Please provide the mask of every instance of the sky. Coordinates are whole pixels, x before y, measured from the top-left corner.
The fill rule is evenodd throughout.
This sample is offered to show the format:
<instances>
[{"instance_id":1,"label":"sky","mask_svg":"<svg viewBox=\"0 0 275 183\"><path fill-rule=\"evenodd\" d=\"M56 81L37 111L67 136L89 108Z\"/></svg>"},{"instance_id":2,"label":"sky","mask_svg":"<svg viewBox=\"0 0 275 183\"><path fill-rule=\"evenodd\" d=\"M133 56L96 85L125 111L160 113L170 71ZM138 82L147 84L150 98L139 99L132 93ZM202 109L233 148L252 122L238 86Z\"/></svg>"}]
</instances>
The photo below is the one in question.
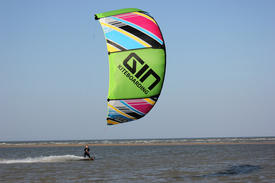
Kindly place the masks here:
<instances>
[{"instance_id":1,"label":"sky","mask_svg":"<svg viewBox=\"0 0 275 183\"><path fill-rule=\"evenodd\" d=\"M143 0L135 1L118 0L114 1L72 0L47 1L33 0L0 0L0 141L29 140L66 140L91 139L171 138L222 137L265 136L275 136L275 10L275 1L269 0L232 0L228 1L212 0L206 1L202 0L154 1ZM104 36L99 22L94 20L94 14L123 8L138 8L149 12L157 21L161 29L165 41L167 54L167 67L164 85L161 95L156 105L145 117L133 122L110 126L106 126L108 83L108 58Z\"/></svg>"}]
</instances>

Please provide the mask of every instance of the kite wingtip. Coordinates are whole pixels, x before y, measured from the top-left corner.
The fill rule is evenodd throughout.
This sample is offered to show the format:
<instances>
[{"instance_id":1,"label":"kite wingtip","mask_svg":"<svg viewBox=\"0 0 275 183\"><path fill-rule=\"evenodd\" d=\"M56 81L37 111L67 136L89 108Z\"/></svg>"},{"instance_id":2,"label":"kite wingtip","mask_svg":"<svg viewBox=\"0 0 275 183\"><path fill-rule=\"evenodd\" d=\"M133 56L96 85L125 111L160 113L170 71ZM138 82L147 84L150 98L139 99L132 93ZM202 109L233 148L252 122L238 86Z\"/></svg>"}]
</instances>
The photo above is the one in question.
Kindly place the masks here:
<instances>
[{"instance_id":1,"label":"kite wingtip","mask_svg":"<svg viewBox=\"0 0 275 183\"><path fill-rule=\"evenodd\" d=\"M94 16L95 20L98 20L99 19L96 13Z\"/></svg>"},{"instance_id":2,"label":"kite wingtip","mask_svg":"<svg viewBox=\"0 0 275 183\"><path fill-rule=\"evenodd\" d=\"M109 118L107 118L107 125L115 125L120 123Z\"/></svg>"}]
</instances>

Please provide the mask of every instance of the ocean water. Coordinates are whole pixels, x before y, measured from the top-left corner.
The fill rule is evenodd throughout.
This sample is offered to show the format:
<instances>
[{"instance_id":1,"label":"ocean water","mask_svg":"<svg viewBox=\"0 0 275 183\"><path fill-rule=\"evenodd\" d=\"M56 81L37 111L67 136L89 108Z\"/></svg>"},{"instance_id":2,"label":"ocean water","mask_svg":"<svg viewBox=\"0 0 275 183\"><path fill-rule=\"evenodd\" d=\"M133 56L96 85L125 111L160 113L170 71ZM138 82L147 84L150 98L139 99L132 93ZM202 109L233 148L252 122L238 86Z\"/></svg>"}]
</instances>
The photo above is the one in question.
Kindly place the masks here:
<instances>
[{"instance_id":1,"label":"ocean water","mask_svg":"<svg viewBox=\"0 0 275 183\"><path fill-rule=\"evenodd\" d=\"M213 183L217 182L234 183L256 183L260 182L271 183L275 182L275 144L271 143L260 143L273 141L275 139L271 137L273 140L260 138L254 139L257 143L246 144L242 143L238 144L223 144L223 142L229 142L230 138L223 138L200 139L200 144L196 144L194 139L170 139L128 140L118 140L109 142L99 141L103 144L110 144L105 146L90 146L91 152L97 158L93 161L79 161L82 159L83 149L81 146L69 146L77 141L9 142L1 142L0 151L0 182L3 183L47 182L51 183L56 182L90 182L123 183L130 182L136 183L167 182L171 183L178 182ZM21 144L65 144L67 142L68 146L49 146L25 147ZM185 142L189 140L194 143L172 145L177 141ZM237 141L251 142L251 138L247 139L242 138ZM93 141L78 141L85 144ZM208 144L214 141L220 144ZM118 146L111 143L125 144ZM129 145L135 142L139 145ZM230 139L235 141L236 137ZM11 144L15 146L7 146Z\"/></svg>"}]
</instances>

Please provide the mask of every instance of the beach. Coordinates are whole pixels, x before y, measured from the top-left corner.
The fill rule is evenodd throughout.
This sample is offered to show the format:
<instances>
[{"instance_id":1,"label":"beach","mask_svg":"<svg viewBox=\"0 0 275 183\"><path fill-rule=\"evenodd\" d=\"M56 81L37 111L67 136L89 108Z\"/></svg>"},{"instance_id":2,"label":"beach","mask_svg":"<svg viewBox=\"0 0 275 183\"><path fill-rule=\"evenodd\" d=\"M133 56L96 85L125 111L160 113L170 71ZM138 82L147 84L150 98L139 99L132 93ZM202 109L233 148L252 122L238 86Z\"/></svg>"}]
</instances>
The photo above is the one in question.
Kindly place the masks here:
<instances>
[{"instance_id":1,"label":"beach","mask_svg":"<svg viewBox=\"0 0 275 183\"><path fill-rule=\"evenodd\" d=\"M275 137L230 137L226 138L183 138L185 139L178 138L172 139L174 138L168 139L125 139L91 140L71 140L53 141L55 140L49 141L18 141L0 142L0 148L9 147L80 147L85 145L94 146L167 146L172 145L170 146L193 145L229 145L244 144L242 145L249 144L275 144Z\"/></svg>"},{"instance_id":2,"label":"beach","mask_svg":"<svg viewBox=\"0 0 275 183\"><path fill-rule=\"evenodd\" d=\"M21 147L25 148L46 147L81 147L85 146L85 145L98 147L99 146L174 146L199 145L241 145L252 144L256 145L265 144L275 144L275 142L218 142L220 143L214 142L211 142L207 143L157 143L143 144L129 143L105 144L99 144L101 143L95 144L91 144L87 143L83 144L65 144L67 143L61 144L46 144L48 143L42 144L18 144L14 145L12 144L4 145L0 145L0 148Z\"/></svg>"}]
</instances>

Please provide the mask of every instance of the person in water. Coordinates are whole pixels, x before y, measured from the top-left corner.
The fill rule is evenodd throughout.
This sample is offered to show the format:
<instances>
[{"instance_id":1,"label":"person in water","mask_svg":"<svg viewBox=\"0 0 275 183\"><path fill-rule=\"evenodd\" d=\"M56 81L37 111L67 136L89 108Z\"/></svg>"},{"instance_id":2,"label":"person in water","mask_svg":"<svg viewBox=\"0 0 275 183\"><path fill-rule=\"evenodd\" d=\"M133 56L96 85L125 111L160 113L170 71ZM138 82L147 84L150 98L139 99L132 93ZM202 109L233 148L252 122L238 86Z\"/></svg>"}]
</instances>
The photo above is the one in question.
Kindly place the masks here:
<instances>
[{"instance_id":1,"label":"person in water","mask_svg":"<svg viewBox=\"0 0 275 183\"><path fill-rule=\"evenodd\" d=\"M91 158L90 155L89 151L91 150L89 148L87 144L84 149L84 159L87 155L90 159Z\"/></svg>"}]
</instances>

